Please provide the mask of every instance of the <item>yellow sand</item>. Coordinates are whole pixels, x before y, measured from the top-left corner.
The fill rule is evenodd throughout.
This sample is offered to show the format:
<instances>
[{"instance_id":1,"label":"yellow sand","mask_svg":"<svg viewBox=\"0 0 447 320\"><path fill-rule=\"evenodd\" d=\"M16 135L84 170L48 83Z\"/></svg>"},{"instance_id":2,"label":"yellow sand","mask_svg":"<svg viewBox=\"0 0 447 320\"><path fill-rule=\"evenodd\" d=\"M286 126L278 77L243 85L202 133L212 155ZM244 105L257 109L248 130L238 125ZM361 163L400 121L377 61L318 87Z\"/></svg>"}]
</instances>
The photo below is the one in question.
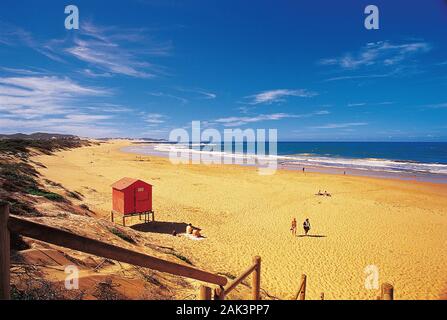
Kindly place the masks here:
<instances>
[{"instance_id":1,"label":"yellow sand","mask_svg":"<svg viewBox=\"0 0 447 320\"><path fill-rule=\"evenodd\" d=\"M84 202L101 217L108 218L111 207L111 183L125 176L146 180L154 185L154 204L157 221L191 223L202 228L206 239L202 241L193 241L184 237L173 237L167 234L156 235L166 246L174 248L192 260L196 266L212 271L238 275L250 265L253 255L262 256L262 287L273 295L286 299L295 294L302 273L308 275L307 294L308 299L318 299L323 291L326 299L374 299L379 291L365 289L365 266L374 265L379 268L379 282L391 282L395 287L396 299L438 299L444 297L447 286L447 185L345 176L283 171L271 176L258 175L256 168L238 166L172 165L168 159L123 153L119 150L130 143L126 141L114 141L101 145L60 152L53 156L38 156L35 160L42 162L48 169L39 169L47 178L60 183L70 190L82 193L85 197ZM325 237L292 237L289 230L292 217L297 217L299 235L304 218L309 218L312 225L311 234ZM332 198L314 196L319 189L331 192Z\"/></svg>"}]
</instances>

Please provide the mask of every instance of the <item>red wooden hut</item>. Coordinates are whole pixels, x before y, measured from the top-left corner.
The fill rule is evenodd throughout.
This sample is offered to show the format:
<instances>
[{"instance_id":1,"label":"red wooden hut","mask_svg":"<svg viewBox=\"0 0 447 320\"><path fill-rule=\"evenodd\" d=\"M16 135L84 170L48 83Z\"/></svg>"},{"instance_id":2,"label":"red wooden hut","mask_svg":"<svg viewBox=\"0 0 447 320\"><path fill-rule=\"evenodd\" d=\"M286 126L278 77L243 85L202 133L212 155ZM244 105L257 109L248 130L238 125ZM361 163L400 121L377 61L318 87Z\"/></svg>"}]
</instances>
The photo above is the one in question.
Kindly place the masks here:
<instances>
[{"instance_id":1,"label":"red wooden hut","mask_svg":"<svg viewBox=\"0 0 447 320\"><path fill-rule=\"evenodd\" d=\"M126 177L116 182L112 185L112 196L113 200L112 221L114 221L114 214L117 213L123 215L123 225L125 225L125 217L132 216L138 215L141 219L142 214L145 218L145 222L149 222L149 215L152 214L152 220L154 220L154 213L152 209L152 185L140 180Z\"/></svg>"}]
</instances>

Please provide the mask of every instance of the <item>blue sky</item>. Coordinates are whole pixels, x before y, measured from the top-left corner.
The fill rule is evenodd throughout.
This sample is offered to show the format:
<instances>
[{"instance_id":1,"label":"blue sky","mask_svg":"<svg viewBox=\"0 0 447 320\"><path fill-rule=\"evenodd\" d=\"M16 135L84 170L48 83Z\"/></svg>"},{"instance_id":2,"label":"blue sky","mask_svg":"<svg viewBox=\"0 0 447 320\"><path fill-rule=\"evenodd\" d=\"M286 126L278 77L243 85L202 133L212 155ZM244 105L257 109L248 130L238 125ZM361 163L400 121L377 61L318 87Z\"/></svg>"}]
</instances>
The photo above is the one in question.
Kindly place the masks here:
<instances>
[{"instance_id":1,"label":"blue sky","mask_svg":"<svg viewBox=\"0 0 447 320\"><path fill-rule=\"evenodd\" d=\"M0 5L0 133L47 131L94 137L144 137L165 138L173 128L189 128L192 120L201 120L204 126L222 130L226 128L278 128L279 140L315 141L447 141L447 3L441 0L425 1L324 1L320 0L306 1L198 1L148 0L108 1L37 1L1 0ZM380 30L365 30L363 9L369 4L376 4L380 10ZM80 11L80 30L66 30L64 9L67 4L77 5Z\"/></svg>"}]
</instances>

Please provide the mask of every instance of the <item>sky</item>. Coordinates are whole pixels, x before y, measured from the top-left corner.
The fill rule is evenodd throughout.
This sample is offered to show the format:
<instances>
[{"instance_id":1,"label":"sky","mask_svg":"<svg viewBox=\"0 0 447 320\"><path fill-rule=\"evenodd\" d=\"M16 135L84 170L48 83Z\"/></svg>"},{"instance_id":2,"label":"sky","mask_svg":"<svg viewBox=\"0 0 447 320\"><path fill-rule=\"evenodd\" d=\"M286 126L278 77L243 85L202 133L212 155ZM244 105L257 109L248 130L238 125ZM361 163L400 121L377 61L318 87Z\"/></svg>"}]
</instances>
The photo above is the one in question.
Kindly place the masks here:
<instances>
[{"instance_id":1,"label":"sky","mask_svg":"<svg viewBox=\"0 0 447 320\"><path fill-rule=\"evenodd\" d=\"M0 133L33 132L67 133L87 137L167 138L172 129L191 127L191 121L201 121L202 128L229 129L277 129L281 141L447 141L447 1L353 0L325 1L260 0L254 1L219 0L199 1L190 0L62 1L1 0L0 5ZM379 8L379 30L368 30L364 27L365 7L371 3ZM66 5L76 5L79 10L80 30L66 30Z\"/></svg>"}]
</instances>

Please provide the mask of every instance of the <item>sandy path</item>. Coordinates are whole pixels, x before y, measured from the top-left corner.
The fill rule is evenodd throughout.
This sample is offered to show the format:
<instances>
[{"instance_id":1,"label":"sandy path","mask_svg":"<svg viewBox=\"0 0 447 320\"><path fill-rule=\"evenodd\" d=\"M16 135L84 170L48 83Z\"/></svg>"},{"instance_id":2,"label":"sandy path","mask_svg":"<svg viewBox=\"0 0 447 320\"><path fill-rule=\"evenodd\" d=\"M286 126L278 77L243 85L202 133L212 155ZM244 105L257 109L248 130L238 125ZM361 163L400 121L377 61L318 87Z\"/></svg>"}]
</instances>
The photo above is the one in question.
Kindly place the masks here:
<instances>
[{"instance_id":1,"label":"sandy path","mask_svg":"<svg viewBox=\"0 0 447 320\"><path fill-rule=\"evenodd\" d=\"M254 168L231 166L205 166L173 165L166 159L136 156L117 152L126 142L120 141L97 146L61 152L54 156L40 156L36 159L48 167L41 172L50 179L59 182L69 189L81 192L85 197L85 203L104 216L108 216L111 205L110 184L124 176L139 178L154 184L154 203L157 221L182 223L190 222L202 228L207 239L203 241L192 241L182 237L158 234L163 242L188 256L197 266L237 275L250 264L253 255L262 256L262 285L269 293L286 299L295 293L301 273L308 275L308 298L317 299L322 291L327 299L373 299L378 291L365 289L365 266L376 265L379 269L379 282L389 281L395 285L397 299L438 299L447 288L447 201L447 185L441 185L369 178L282 171L272 176L259 176ZM290 220L296 216L300 233L302 220L309 217L312 225L311 233L322 237L293 238L289 232ZM319 189L331 192L332 198L314 196Z\"/></svg>"}]
</instances>

